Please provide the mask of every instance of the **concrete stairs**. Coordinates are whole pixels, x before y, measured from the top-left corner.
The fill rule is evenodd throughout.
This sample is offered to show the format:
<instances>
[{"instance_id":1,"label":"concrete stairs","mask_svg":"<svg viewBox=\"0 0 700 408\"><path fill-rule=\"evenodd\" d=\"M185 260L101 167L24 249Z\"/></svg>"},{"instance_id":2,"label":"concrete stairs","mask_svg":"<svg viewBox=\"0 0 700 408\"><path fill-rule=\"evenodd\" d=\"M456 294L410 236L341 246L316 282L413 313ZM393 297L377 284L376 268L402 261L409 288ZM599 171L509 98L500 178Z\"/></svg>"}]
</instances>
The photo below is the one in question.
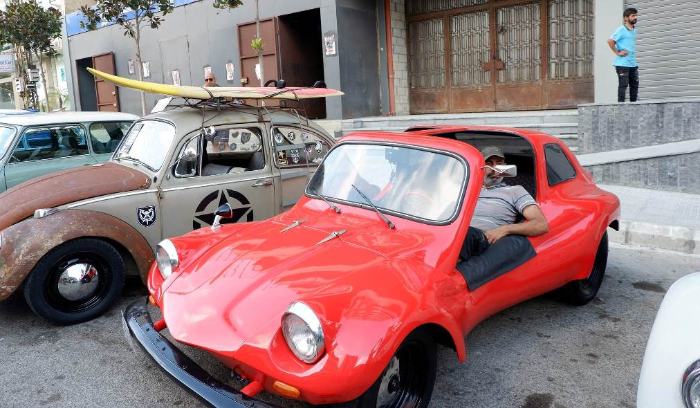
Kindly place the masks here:
<instances>
[{"instance_id":1,"label":"concrete stairs","mask_svg":"<svg viewBox=\"0 0 700 408\"><path fill-rule=\"evenodd\" d=\"M419 125L443 125L447 124L464 125L478 125L501 126L535 130L550 134L561 139L575 152L578 148L578 110L552 110L547 111L496 112L478 113L448 114L416 115L385 117L369 117L343 120L341 124L341 130L336 132L337 137L356 131L403 131L409 127Z\"/></svg>"}]
</instances>

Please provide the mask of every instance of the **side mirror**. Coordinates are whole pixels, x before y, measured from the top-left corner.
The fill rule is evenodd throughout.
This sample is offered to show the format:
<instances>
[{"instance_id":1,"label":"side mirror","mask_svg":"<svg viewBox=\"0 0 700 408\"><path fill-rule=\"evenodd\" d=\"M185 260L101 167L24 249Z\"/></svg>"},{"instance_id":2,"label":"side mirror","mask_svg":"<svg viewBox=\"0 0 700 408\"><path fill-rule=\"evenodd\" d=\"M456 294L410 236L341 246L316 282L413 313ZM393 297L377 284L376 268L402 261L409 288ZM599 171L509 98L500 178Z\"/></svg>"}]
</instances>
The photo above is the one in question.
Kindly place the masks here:
<instances>
[{"instance_id":1,"label":"side mirror","mask_svg":"<svg viewBox=\"0 0 700 408\"><path fill-rule=\"evenodd\" d=\"M207 128L202 128L202 133L204 134L205 140L209 141L213 140L216 134L216 128L213 126L211 126Z\"/></svg>"},{"instance_id":2,"label":"side mirror","mask_svg":"<svg viewBox=\"0 0 700 408\"><path fill-rule=\"evenodd\" d=\"M494 170L498 173L499 173L499 176L506 177L516 177L517 175L517 166L515 165L498 165L494 167L491 168Z\"/></svg>"},{"instance_id":3,"label":"side mirror","mask_svg":"<svg viewBox=\"0 0 700 408\"><path fill-rule=\"evenodd\" d=\"M188 163L192 163L196 161L197 157L197 153L196 149L192 148L187 148L185 150L180 158L181 161Z\"/></svg>"},{"instance_id":4,"label":"side mirror","mask_svg":"<svg viewBox=\"0 0 700 408\"><path fill-rule=\"evenodd\" d=\"M228 202L218 207L215 213L215 218L211 228L212 232L213 231L221 227L221 219L228 219L233 218L233 210Z\"/></svg>"},{"instance_id":5,"label":"side mirror","mask_svg":"<svg viewBox=\"0 0 700 408\"><path fill-rule=\"evenodd\" d=\"M173 166L173 169L176 177L191 177L197 174L196 162L198 157L196 149L192 148L187 148L177 160ZM192 167L191 168L188 173L182 173L178 170L187 170L185 169L180 169L180 165L183 163L187 164L186 168Z\"/></svg>"}]
</instances>

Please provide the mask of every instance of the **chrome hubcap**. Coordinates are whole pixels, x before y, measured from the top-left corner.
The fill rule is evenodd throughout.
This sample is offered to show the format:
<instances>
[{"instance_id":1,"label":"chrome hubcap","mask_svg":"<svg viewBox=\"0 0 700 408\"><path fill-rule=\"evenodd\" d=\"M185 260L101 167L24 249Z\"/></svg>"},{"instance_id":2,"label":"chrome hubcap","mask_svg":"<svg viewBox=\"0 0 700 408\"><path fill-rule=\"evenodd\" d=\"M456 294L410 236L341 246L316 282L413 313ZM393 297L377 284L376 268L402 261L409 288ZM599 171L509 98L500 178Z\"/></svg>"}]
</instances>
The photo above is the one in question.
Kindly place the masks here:
<instances>
[{"instance_id":1,"label":"chrome hubcap","mask_svg":"<svg viewBox=\"0 0 700 408\"><path fill-rule=\"evenodd\" d=\"M99 274L96 267L88 263L78 263L69 266L60 272L58 283L58 293L65 299L69 301L83 301L93 296L98 288L99 282Z\"/></svg>"},{"instance_id":2,"label":"chrome hubcap","mask_svg":"<svg viewBox=\"0 0 700 408\"><path fill-rule=\"evenodd\" d=\"M378 391L377 404L377 408L385 406L392 402L396 393L400 388L400 381L399 362L398 358L394 355L382 377Z\"/></svg>"}]
</instances>

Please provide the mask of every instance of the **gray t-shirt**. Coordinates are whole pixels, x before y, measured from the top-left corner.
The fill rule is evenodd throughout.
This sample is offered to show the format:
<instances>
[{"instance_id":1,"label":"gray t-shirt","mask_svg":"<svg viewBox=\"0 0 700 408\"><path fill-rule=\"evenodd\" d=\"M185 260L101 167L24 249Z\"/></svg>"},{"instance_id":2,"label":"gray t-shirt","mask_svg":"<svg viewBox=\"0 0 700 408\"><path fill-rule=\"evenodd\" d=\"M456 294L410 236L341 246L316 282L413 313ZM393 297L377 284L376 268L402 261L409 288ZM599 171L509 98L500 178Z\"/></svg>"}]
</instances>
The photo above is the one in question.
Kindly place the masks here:
<instances>
[{"instance_id":1,"label":"gray t-shirt","mask_svg":"<svg viewBox=\"0 0 700 408\"><path fill-rule=\"evenodd\" d=\"M512 224L516 222L524 209L530 205L536 205L535 201L529 193L520 185L511 186L501 183L490 188L482 187L472 220L470 225L485 231L504 225Z\"/></svg>"}]
</instances>

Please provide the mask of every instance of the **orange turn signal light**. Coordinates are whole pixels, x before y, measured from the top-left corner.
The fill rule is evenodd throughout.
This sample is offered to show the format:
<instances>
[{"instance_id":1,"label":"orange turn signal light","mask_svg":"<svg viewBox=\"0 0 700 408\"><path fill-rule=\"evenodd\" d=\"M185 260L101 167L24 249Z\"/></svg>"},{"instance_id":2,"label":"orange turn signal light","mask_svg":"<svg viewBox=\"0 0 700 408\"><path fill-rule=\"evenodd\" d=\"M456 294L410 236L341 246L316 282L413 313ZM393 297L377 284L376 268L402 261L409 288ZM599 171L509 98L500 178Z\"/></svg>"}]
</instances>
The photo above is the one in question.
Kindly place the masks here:
<instances>
[{"instance_id":1,"label":"orange turn signal light","mask_svg":"<svg viewBox=\"0 0 700 408\"><path fill-rule=\"evenodd\" d=\"M276 380L273 384L273 389L279 394L289 398L298 399L300 396L300 391L296 388L292 386L286 384Z\"/></svg>"},{"instance_id":2,"label":"orange turn signal light","mask_svg":"<svg viewBox=\"0 0 700 408\"><path fill-rule=\"evenodd\" d=\"M159 307L158 306L153 296L149 296L148 298L148 302L149 302L151 306L155 307Z\"/></svg>"}]
</instances>

